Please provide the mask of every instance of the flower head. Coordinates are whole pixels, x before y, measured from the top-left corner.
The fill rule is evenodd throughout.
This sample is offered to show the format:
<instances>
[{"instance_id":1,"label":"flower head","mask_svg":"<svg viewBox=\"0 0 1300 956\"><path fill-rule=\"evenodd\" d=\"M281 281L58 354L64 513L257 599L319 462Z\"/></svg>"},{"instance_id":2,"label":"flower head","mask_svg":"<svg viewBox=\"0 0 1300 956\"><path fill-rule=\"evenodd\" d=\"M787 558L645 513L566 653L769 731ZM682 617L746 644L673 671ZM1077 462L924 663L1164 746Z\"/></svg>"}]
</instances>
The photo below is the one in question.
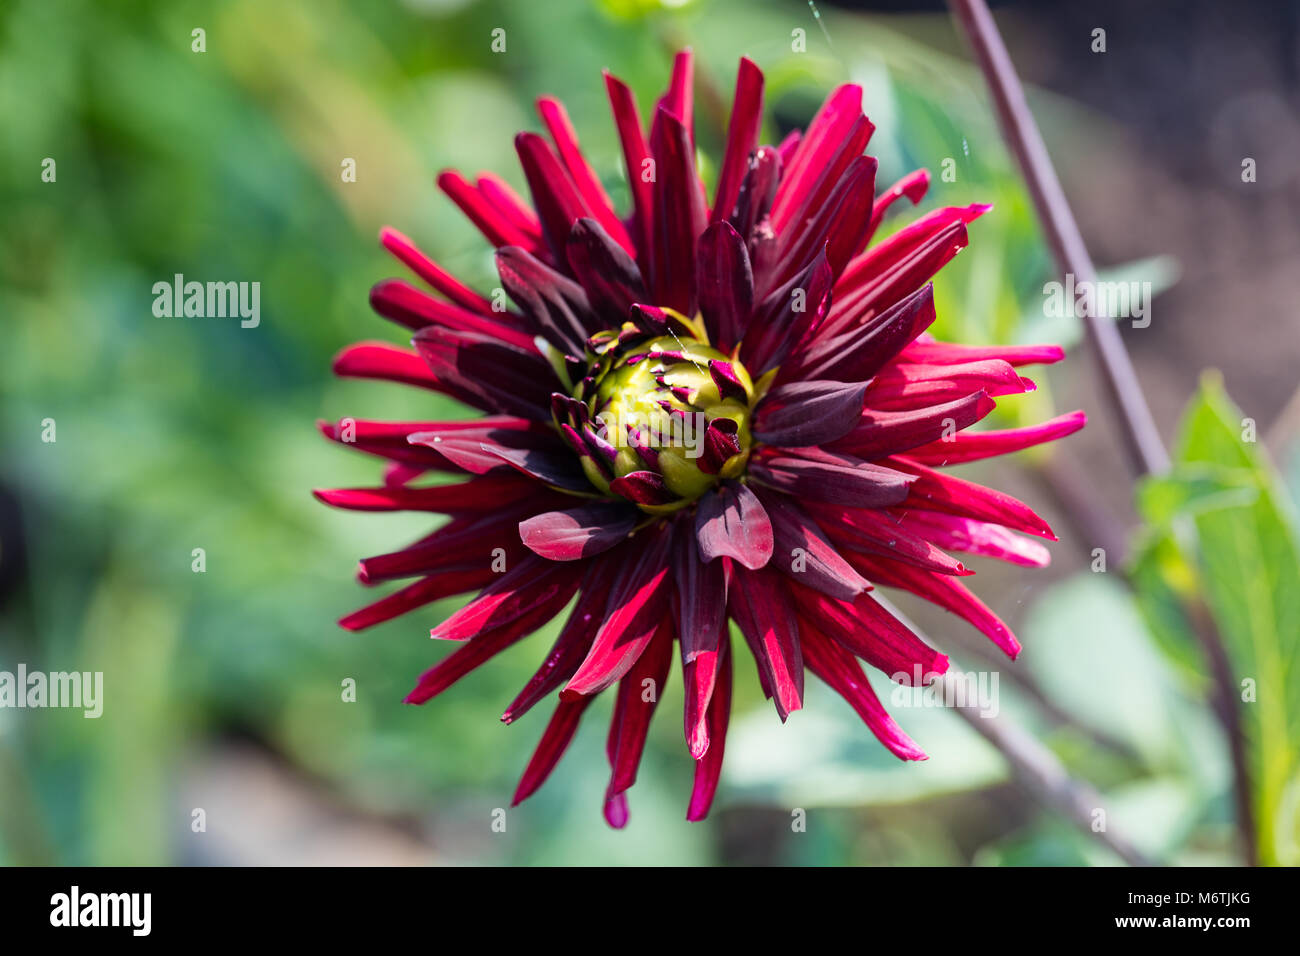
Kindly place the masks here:
<instances>
[{"instance_id":1,"label":"flower head","mask_svg":"<svg viewBox=\"0 0 1300 956\"><path fill-rule=\"evenodd\" d=\"M378 283L370 298L378 313L414 331L413 351L375 342L351 346L334 363L339 375L395 381L441 392L487 414L467 421L391 422L344 420L324 434L390 462L382 487L316 492L324 502L348 509L442 512L451 520L406 548L362 560L359 575L365 585L413 577L414 582L341 620L346 629L363 629L452 594L480 593L431 633L461 646L422 676L406 700L421 704L573 605L546 660L501 717L509 724L558 691L558 703L516 793L516 803L534 792L554 768L595 695L614 686L605 817L621 827L653 711L677 657L685 686L685 739L697 769L687 817L704 817L717 787L731 700L734 620L781 719L803 706L805 668L843 695L885 747L904 760L925 755L882 708L862 671L862 661L905 683L944 672L948 660L890 614L871 594L874 584L911 591L967 620L1014 658L1020 646L1008 628L959 580L973 572L947 552L978 554L1030 566L1047 564L1047 549L1024 534L1055 540L1047 524L1018 500L936 469L1063 437L1084 425L1081 411L1026 429L966 432L994 408L994 397L1033 389L1016 367L1061 359L1056 346L985 348L940 343L925 332L935 317L929 279L967 243L966 225L990 207L940 208L873 245L883 215L902 196L918 203L929 183L923 170L875 195L876 160L862 154L872 131L856 85L834 90L807 129L775 146L759 145L763 75L743 58L712 204L697 176L692 119L692 57L678 54L668 90L657 104L647 139L629 88L609 74L606 83L627 166L633 208L621 218L582 153L563 106L547 98L537 104L551 140L521 132L515 143L533 201L531 207L494 176L443 172L438 183L493 244L510 311L456 280L396 231L384 230L381 242L439 296L396 279ZM421 476L442 472L465 480L427 484Z\"/></svg>"}]
</instances>

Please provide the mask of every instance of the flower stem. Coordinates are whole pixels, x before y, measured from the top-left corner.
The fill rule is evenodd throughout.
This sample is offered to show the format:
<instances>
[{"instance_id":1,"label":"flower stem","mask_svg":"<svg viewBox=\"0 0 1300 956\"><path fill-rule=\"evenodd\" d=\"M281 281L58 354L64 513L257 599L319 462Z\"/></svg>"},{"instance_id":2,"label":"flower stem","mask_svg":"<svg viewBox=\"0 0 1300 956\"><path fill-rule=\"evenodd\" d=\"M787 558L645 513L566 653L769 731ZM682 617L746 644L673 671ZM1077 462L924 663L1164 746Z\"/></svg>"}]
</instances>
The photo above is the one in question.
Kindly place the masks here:
<instances>
[{"instance_id":1,"label":"flower stem","mask_svg":"<svg viewBox=\"0 0 1300 956\"><path fill-rule=\"evenodd\" d=\"M1076 286L1096 281L1095 269L1028 104L1010 57L984 0L949 0L955 17L968 38L990 89L1003 134L1021 169L1049 245L1061 273L1074 276ZM1097 354L1109 398L1118 411L1126 446L1138 473L1160 474L1169 469L1169 459L1113 318L1090 309L1083 319L1087 333Z\"/></svg>"},{"instance_id":2,"label":"flower stem","mask_svg":"<svg viewBox=\"0 0 1300 956\"><path fill-rule=\"evenodd\" d=\"M1060 273L1074 275L1076 284L1096 281L1095 269L1028 104L1014 66L985 0L948 0L955 19L966 36L990 90L1002 132L1022 172ZM1130 459L1138 475L1166 473L1171 464L1113 317L1091 311L1083 317L1086 331L1097 355L1109 401L1114 406ZM1220 714L1228 740L1233 764L1238 826L1247 862L1256 863L1254 816L1244 735L1236 705L1236 692L1224 643L1212 620L1197 628L1220 699Z\"/></svg>"}]
</instances>

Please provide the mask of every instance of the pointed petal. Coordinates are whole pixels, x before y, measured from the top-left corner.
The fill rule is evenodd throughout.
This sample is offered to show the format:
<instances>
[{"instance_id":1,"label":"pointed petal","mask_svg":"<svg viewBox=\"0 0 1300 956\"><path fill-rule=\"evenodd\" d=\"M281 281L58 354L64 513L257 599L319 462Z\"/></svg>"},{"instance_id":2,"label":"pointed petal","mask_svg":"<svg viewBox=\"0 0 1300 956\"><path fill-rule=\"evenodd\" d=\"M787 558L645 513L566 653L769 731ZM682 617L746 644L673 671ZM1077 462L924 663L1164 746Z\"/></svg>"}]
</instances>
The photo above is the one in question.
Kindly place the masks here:
<instances>
[{"instance_id":1,"label":"pointed petal","mask_svg":"<svg viewBox=\"0 0 1300 956\"><path fill-rule=\"evenodd\" d=\"M608 234L628 253L635 254L635 248L622 223L614 213L611 201L581 151L575 131L563 106L558 100L543 96L537 102L539 113L550 134L564 166L588 210Z\"/></svg>"},{"instance_id":2,"label":"pointed petal","mask_svg":"<svg viewBox=\"0 0 1300 956\"><path fill-rule=\"evenodd\" d=\"M319 489L312 491L316 498L327 505L348 510L373 511L431 511L447 513L482 513L529 496L536 491L536 485L512 476L481 476L466 482L426 487L390 486L379 488Z\"/></svg>"},{"instance_id":3,"label":"pointed petal","mask_svg":"<svg viewBox=\"0 0 1300 956\"><path fill-rule=\"evenodd\" d=\"M394 256L434 289L463 308L487 316L492 315L491 302L456 279L420 250L410 238L390 227L384 227L380 233L381 244Z\"/></svg>"},{"instance_id":4,"label":"pointed petal","mask_svg":"<svg viewBox=\"0 0 1300 956\"><path fill-rule=\"evenodd\" d=\"M590 562L584 574L580 593L564 627L541 665L503 714L501 720L508 724L516 720L542 699L557 689L571 677L588 654L595 636L604 620L611 588L622 556L615 553L600 561ZM595 698L578 697L581 701Z\"/></svg>"},{"instance_id":5,"label":"pointed petal","mask_svg":"<svg viewBox=\"0 0 1300 956\"><path fill-rule=\"evenodd\" d=\"M726 734L731 706L733 675L732 655L725 643L721 652L721 663L707 712L706 721L709 744L706 752L697 760L692 792L687 814L688 821L699 821L707 816L716 792L724 755Z\"/></svg>"},{"instance_id":6,"label":"pointed petal","mask_svg":"<svg viewBox=\"0 0 1300 956\"><path fill-rule=\"evenodd\" d=\"M742 339L749 324L753 305L753 276L745 241L729 222L723 220L710 225L701 238L698 254L697 275L700 310L710 337L721 352L728 353Z\"/></svg>"},{"instance_id":7,"label":"pointed petal","mask_svg":"<svg viewBox=\"0 0 1300 956\"><path fill-rule=\"evenodd\" d=\"M594 219L582 218L575 223L567 241L566 254L573 273L586 292L593 311L604 319L609 327L616 328L626 319L629 309L634 303L647 301L649 296L640 271L634 259Z\"/></svg>"},{"instance_id":8,"label":"pointed petal","mask_svg":"<svg viewBox=\"0 0 1300 956\"><path fill-rule=\"evenodd\" d=\"M776 571L765 569L757 571L738 571L729 596L729 610L749 645L772 693L778 713L783 721L791 713L803 707L803 661L800 649L799 632L794 606L783 578Z\"/></svg>"},{"instance_id":9,"label":"pointed petal","mask_svg":"<svg viewBox=\"0 0 1300 956\"><path fill-rule=\"evenodd\" d=\"M615 700L608 744L612 772L606 798L627 791L635 782L652 716L664 692L673 657L673 635L671 623L665 618L644 651L620 682Z\"/></svg>"},{"instance_id":10,"label":"pointed petal","mask_svg":"<svg viewBox=\"0 0 1300 956\"><path fill-rule=\"evenodd\" d=\"M651 525L639 532L633 543L635 559L620 568L620 575L611 592L610 611L597 634L590 652L561 694L567 698L577 694L594 694L620 679L633 665L656 632L668 609L668 596L670 588L668 561L672 538L671 528L661 523Z\"/></svg>"},{"instance_id":11,"label":"pointed petal","mask_svg":"<svg viewBox=\"0 0 1300 956\"><path fill-rule=\"evenodd\" d=\"M762 117L763 89L763 74L756 64L747 57L741 57L739 65L726 145L720 167L718 182L711 219L715 222L732 216L751 155L757 149Z\"/></svg>"},{"instance_id":12,"label":"pointed petal","mask_svg":"<svg viewBox=\"0 0 1300 956\"><path fill-rule=\"evenodd\" d=\"M1086 423L1086 414L1082 411L1075 411L1036 425L1020 428L974 432L957 432L944 439L939 439L909 450L899 447L897 451L907 450L909 459L933 466L952 465L1014 452L1033 446L1065 437L1083 428Z\"/></svg>"},{"instance_id":13,"label":"pointed petal","mask_svg":"<svg viewBox=\"0 0 1300 956\"><path fill-rule=\"evenodd\" d=\"M550 607L555 601L560 602L551 612L552 617L573 596L581 580L581 567L572 564L551 562L529 554L494 580L471 602L431 630L431 637L438 640L465 641L482 632L503 626L541 607Z\"/></svg>"},{"instance_id":14,"label":"pointed petal","mask_svg":"<svg viewBox=\"0 0 1300 956\"><path fill-rule=\"evenodd\" d=\"M350 631L359 631L390 620L437 600L483 587L497 576L491 570L490 562L478 562L472 565L460 565L444 568L341 618L338 626Z\"/></svg>"},{"instance_id":15,"label":"pointed petal","mask_svg":"<svg viewBox=\"0 0 1300 956\"><path fill-rule=\"evenodd\" d=\"M867 555L854 554L851 558L860 569L869 574L882 585L907 590L961 617L986 636L1013 660L1020 653L1021 645L1008 626L956 578Z\"/></svg>"},{"instance_id":16,"label":"pointed petal","mask_svg":"<svg viewBox=\"0 0 1300 956\"><path fill-rule=\"evenodd\" d=\"M1001 492L933 470L900 455L882 460L882 464L918 476L918 480L911 485L909 500L928 510L944 512L994 523L1052 540L1057 540L1047 523L1026 505L1014 498Z\"/></svg>"},{"instance_id":17,"label":"pointed petal","mask_svg":"<svg viewBox=\"0 0 1300 956\"><path fill-rule=\"evenodd\" d=\"M675 564L677 632L684 664L689 664L702 653L716 651L720 638L725 631L725 614L727 583L722 562L702 560L694 534L678 534Z\"/></svg>"},{"instance_id":18,"label":"pointed petal","mask_svg":"<svg viewBox=\"0 0 1300 956\"><path fill-rule=\"evenodd\" d=\"M556 590L525 613L482 631L466 642L421 676L404 701L411 704L423 704L444 691L461 678L499 653L546 624L567 604L575 588L563 588Z\"/></svg>"},{"instance_id":19,"label":"pointed petal","mask_svg":"<svg viewBox=\"0 0 1300 956\"><path fill-rule=\"evenodd\" d=\"M842 647L801 622L801 634L808 668L844 698L856 711L879 741L896 756L904 760L927 760L924 752L896 723L881 704L857 660Z\"/></svg>"},{"instance_id":20,"label":"pointed petal","mask_svg":"<svg viewBox=\"0 0 1300 956\"><path fill-rule=\"evenodd\" d=\"M656 165L654 228L654 253L655 269L651 282L655 303L693 317L697 309L695 293L696 243L705 227L707 216L695 165L694 150L687 128L676 116L660 106L653 125L651 143Z\"/></svg>"},{"instance_id":21,"label":"pointed petal","mask_svg":"<svg viewBox=\"0 0 1300 956\"><path fill-rule=\"evenodd\" d=\"M934 676L946 673L949 658L927 645L909 629L886 611L869 594L860 594L852 602L835 599L796 584L792 590L800 619L809 623L814 629L880 670L896 682L912 686L926 683Z\"/></svg>"},{"instance_id":22,"label":"pointed petal","mask_svg":"<svg viewBox=\"0 0 1300 956\"><path fill-rule=\"evenodd\" d=\"M539 789L549 776L572 741L583 713L594 698L580 697L575 699L560 701L520 780L512 801L512 806L517 806Z\"/></svg>"}]
</instances>

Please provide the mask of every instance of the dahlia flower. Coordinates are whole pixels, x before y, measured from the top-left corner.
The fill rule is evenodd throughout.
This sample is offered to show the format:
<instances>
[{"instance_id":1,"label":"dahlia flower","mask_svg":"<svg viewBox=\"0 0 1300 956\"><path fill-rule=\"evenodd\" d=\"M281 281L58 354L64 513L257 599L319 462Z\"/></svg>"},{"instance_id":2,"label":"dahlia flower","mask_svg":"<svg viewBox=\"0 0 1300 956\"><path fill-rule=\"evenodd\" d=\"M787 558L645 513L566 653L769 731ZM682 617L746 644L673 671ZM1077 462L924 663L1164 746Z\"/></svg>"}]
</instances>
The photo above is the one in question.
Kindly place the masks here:
<instances>
[{"instance_id":1,"label":"dahlia flower","mask_svg":"<svg viewBox=\"0 0 1300 956\"><path fill-rule=\"evenodd\" d=\"M605 818L621 827L653 714L677 656L684 685L684 736L696 770L687 819L705 817L718 784L732 694L734 621L781 720L803 705L805 667L844 697L884 746L906 761L926 756L882 707L863 673L863 661L904 684L943 673L948 661L872 598L873 584L912 592L962 617L1013 658L1020 647L1008 627L961 583L972 572L949 552L981 555L1029 566L1046 564L1050 529L1029 507L1007 495L937 470L1061 437L1083 426L1080 411L1030 428L966 432L994 408L994 397L1033 389L1016 367L1061 359L1056 346L978 347L941 343L925 332L935 317L930 278L967 244L966 226L989 206L940 208L873 245L883 217L901 196L918 203L929 184L923 169L875 195L876 160L863 154L872 131L855 84L835 89L803 133L760 146L763 74L743 58L711 205L697 173L692 112L692 56L682 52L646 133L629 87L610 74L605 80L626 164L631 210L621 217L583 154L563 105L547 97L537 102L549 138L523 131L515 141L533 206L493 175L440 174L439 185L494 245L502 289L489 298L459 282L396 230L382 231L382 244L438 295L393 278L375 285L370 300L377 313L413 331L413 350L372 342L347 347L334 362L338 375L404 383L449 395L486 415L469 420L389 422L348 419L320 426L325 435L389 462L381 487L317 491L326 504L354 510L434 512L451 519L407 547L360 561L360 582L414 581L340 620L343 628L361 630L451 595L478 590L477 596L430 632L458 648L421 676L406 701L423 704L572 605L551 650L501 718L511 724L548 696L559 699L515 794L515 804L532 794L554 769L594 697L613 686ZM451 473L464 481L420 483L428 473Z\"/></svg>"}]
</instances>

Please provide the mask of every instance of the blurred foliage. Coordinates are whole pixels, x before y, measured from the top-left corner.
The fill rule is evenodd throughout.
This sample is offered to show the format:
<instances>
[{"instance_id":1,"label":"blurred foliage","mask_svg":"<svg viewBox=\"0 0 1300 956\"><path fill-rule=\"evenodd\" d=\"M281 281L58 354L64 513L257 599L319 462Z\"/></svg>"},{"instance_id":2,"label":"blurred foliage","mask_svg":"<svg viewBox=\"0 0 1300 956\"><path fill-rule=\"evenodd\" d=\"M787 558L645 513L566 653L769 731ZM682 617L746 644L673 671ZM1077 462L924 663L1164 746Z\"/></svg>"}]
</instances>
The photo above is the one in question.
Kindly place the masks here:
<instances>
[{"instance_id":1,"label":"blurred foliage","mask_svg":"<svg viewBox=\"0 0 1300 956\"><path fill-rule=\"evenodd\" d=\"M1207 374L1184 416L1175 468L1171 475L1146 482L1139 499L1149 529L1135 560L1139 593L1157 632L1164 635L1174 657L1194 674L1208 671L1193 649L1198 601L1204 601L1224 642L1245 725L1260 858L1263 863L1300 864L1300 648L1300 548L1293 504L1281 479L1258 446L1255 423L1230 401L1217 375Z\"/></svg>"},{"instance_id":2,"label":"blurred foliage","mask_svg":"<svg viewBox=\"0 0 1300 956\"><path fill-rule=\"evenodd\" d=\"M0 669L103 670L105 715L0 710L0 863L211 863L215 853L190 828L190 773L225 735L251 736L354 815L413 822L439 862L590 863L1114 863L1064 824L1013 799L1002 759L947 711L915 709L897 717L933 756L924 766L894 762L833 693L811 690L808 709L782 727L742 666L728 764L713 817L702 825L683 822L691 769L680 735L680 688L669 685L622 834L600 822L607 700L594 706L557 775L494 836L489 813L505 804L542 726L541 712L508 729L493 718L527 678L555 632L539 633L422 709L398 704L417 676L445 652L422 639L454 599L356 636L333 623L368 597L350 578L358 556L388 551L431 530L419 517L331 512L310 500L309 487L372 484L379 465L321 441L314 418L455 418L463 409L410 389L332 379L330 356L357 338L403 339L366 308L369 285L399 271L373 240L384 223L408 233L449 269L481 288L495 284L488 247L431 182L438 168L494 169L523 191L510 140L519 128L538 128L530 101L543 92L564 98L588 154L620 207L628 198L599 71L608 66L636 90L644 114L664 84L673 48L697 48L701 169L715 170L737 57L749 54L767 71L768 139L806 122L829 87L849 79L864 85L882 187L922 164L935 174L922 209L984 201L996 209L971 226L972 246L937 279L938 335L969 342L1076 340L1077 330L1043 324L1041 287L1049 265L1027 201L968 67L916 38L941 18L893 21L823 9L829 44L803 2L560 2L197 0L12 0L0 7L1 208L0 497L23 535L6 534ZM1129 593L1088 574L1032 593L1022 662L1060 701L1121 739L1132 753L1110 754L1081 728L1046 719L1024 688L1003 682L1002 710L1046 739L1070 767L1100 785L1121 824L1176 860L1221 861L1228 845L1228 772L1199 687L1155 653ZM1297 706L1276 711L1286 672L1264 672L1300 597L1266 567L1281 556L1276 501L1262 492L1251 503L1193 513L1217 551L1200 566L1168 535L1155 542L1178 572L1154 576L1175 591L1203 580L1248 673L1260 673L1260 744L1278 748ZM262 324L152 316L152 284L175 276L261 282ZM1184 454L1262 479L1259 460L1198 423ZM1293 750L1258 751L1268 810L1295 803ZM998 409L1005 423L1052 413L1045 389ZM1187 646L1181 620L1167 613L1149 627L1167 646ZM1190 485L1160 509L1159 525L1204 496ZM817 808L809 833L792 839L789 806ZM1151 259L1128 273L1168 282L1172 264ZM507 53L490 52L490 30L506 29ZM343 158L356 159L358 182L340 181ZM791 52L793 29L807 31L808 53ZM340 703L344 679L357 681L356 703ZM1244 508L1260 537L1234 531ZM206 30L206 53L191 52L193 29ZM57 442L40 441L45 418L57 422ZM206 572L191 571L193 548L206 550ZM57 161L57 181L40 180L45 158ZM210 832L242 824L213 818Z\"/></svg>"}]
</instances>

